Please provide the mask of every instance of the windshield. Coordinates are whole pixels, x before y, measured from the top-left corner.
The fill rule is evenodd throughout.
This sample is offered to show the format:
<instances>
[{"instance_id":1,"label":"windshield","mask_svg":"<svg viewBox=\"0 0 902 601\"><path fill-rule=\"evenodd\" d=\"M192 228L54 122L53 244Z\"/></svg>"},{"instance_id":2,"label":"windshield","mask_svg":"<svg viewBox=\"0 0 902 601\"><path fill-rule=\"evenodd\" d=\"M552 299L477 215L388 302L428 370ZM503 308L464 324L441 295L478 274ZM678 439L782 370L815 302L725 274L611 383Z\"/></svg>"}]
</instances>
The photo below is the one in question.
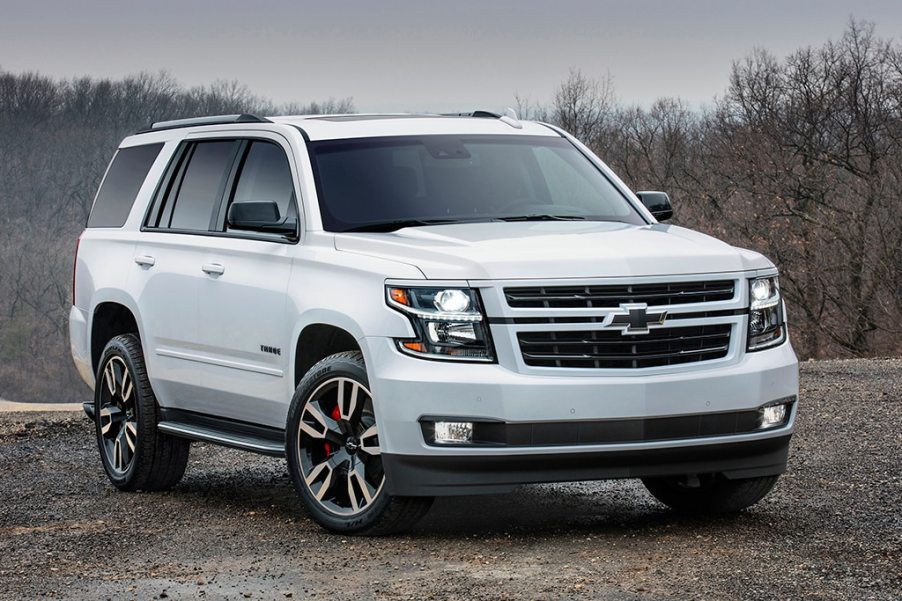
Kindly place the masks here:
<instances>
[{"instance_id":1,"label":"windshield","mask_svg":"<svg viewBox=\"0 0 902 601\"><path fill-rule=\"evenodd\" d=\"M370 138L313 142L310 147L324 229L337 232L358 231L389 231L403 227L444 223L516 220L595 220L645 224L643 219L618 190L589 159L564 138L545 136L462 136L440 136Z\"/></svg>"}]
</instances>

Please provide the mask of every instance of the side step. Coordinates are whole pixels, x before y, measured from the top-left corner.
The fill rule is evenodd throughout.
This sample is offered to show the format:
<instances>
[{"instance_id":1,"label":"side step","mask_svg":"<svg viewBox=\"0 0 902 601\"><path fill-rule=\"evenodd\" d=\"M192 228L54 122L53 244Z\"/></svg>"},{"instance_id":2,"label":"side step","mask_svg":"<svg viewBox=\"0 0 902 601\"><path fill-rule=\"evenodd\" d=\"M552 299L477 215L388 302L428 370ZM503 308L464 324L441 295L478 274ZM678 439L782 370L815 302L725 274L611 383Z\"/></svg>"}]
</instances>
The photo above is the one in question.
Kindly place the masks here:
<instances>
[{"instance_id":1,"label":"side step","mask_svg":"<svg viewBox=\"0 0 902 601\"><path fill-rule=\"evenodd\" d=\"M202 441L270 456L285 457L285 431L269 427L181 410L169 409L161 409L163 421L159 422L158 429L162 432L196 441Z\"/></svg>"},{"instance_id":2,"label":"side step","mask_svg":"<svg viewBox=\"0 0 902 601\"><path fill-rule=\"evenodd\" d=\"M225 446L272 456L284 456L284 446L267 440L240 434L226 433L216 430L171 422L162 422L157 425L159 430L166 433L196 441L201 441L213 443Z\"/></svg>"}]
</instances>

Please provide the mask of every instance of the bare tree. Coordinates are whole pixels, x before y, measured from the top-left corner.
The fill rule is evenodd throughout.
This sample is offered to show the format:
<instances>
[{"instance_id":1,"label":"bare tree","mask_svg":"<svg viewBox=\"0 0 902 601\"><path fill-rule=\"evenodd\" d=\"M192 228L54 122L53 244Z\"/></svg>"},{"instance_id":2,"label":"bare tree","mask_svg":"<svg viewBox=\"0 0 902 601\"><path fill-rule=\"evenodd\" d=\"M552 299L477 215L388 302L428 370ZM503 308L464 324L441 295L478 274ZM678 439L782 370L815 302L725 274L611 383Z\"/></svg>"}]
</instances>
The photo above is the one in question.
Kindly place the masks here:
<instances>
[{"instance_id":1,"label":"bare tree","mask_svg":"<svg viewBox=\"0 0 902 601\"><path fill-rule=\"evenodd\" d=\"M571 69L568 77L555 92L550 117L557 124L584 142L590 145L597 145L603 141L603 135L609 124L615 108L615 101L613 83L609 75L602 79L594 79L586 76L580 70Z\"/></svg>"},{"instance_id":2,"label":"bare tree","mask_svg":"<svg viewBox=\"0 0 902 601\"><path fill-rule=\"evenodd\" d=\"M84 78L59 81L33 73L13 74L0 71L0 231L0 396L20 400L71 400L72 392L81 386L68 353L66 336L71 282L72 256L76 237L85 224L96 189L117 144L125 136L155 121L209 114L245 112L267 114L289 112L354 112L352 98L280 106L257 96L238 82L219 81L207 86L183 88L168 73L141 73L119 80Z\"/></svg>"},{"instance_id":3,"label":"bare tree","mask_svg":"<svg viewBox=\"0 0 902 601\"><path fill-rule=\"evenodd\" d=\"M673 195L677 209L677 221L713 234L737 245L761 251L777 261L793 321L796 347L803 356L867 355L877 353L899 353L902 348L902 221L902 50L898 44L876 38L873 25L851 21L841 40L797 51L782 60L760 48L733 65L727 94L710 109L695 112L678 99L660 99L648 107L618 107L609 81L596 82L573 70L557 91L550 109L517 97L518 105L528 114L542 114L584 140L636 189L662 189Z\"/></svg>"},{"instance_id":4,"label":"bare tree","mask_svg":"<svg viewBox=\"0 0 902 601\"><path fill-rule=\"evenodd\" d=\"M647 107L617 105L611 78L594 79L572 69L546 106L516 96L519 116L558 124L584 141L615 168L634 189L664 189L674 197L678 222L766 254L778 263L793 325L794 344L803 356L899 354L902 347L902 46L876 37L872 25L851 21L841 40L795 51L783 60L759 49L733 65L726 95L709 110L695 111L678 99L663 98ZM65 338L73 243L85 223L97 185L120 138L155 121L215 113L314 114L354 113L352 98L277 105L237 82L224 81L188 89L165 73L141 73L118 80L82 78L60 81L34 73L13 74L0 71L0 328L0 395L26 400L70 396L78 380L67 354Z\"/></svg>"},{"instance_id":5,"label":"bare tree","mask_svg":"<svg viewBox=\"0 0 902 601\"><path fill-rule=\"evenodd\" d=\"M873 26L852 22L840 41L798 51L781 62L761 50L734 65L729 92L714 116L711 163L720 173L719 184L730 196L731 207L725 214L753 245L771 254L784 265L786 293L800 313L807 329L806 344L811 353L823 352L823 341L855 356L873 353L877 341L898 338L900 319L896 297L888 282L897 282L901 235L899 163L902 159L902 138L900 134L900 103L899 48L874 36Z\"/></svg>"},{"instance_id":6,"label":"bare tree","mask_svg":"<svg viewBox=\"0 0 902 601\"><path fill-rule=\"evenodd\" d=\"M311 115L342 114L355 113L354 103L352 98L337 99L330 97L327 101L315 102L304 104L293 103L280 106L277 112L284 114L295 115Z\"/></svg>"},{"instance_id":7,"label":"bare tree","mask_svg":"<svg viewBox=\"0 0 902 601\"><path fill-rule=\"evenodd\" d=\"M531 99L525 96L522 96L518 93L514 93L515 107L517 115L520 119L531 120L543 122L552 122L556 120L549 114L549 110L544 106L537 102L532 101Z\"/></svg>"}]
</instances>

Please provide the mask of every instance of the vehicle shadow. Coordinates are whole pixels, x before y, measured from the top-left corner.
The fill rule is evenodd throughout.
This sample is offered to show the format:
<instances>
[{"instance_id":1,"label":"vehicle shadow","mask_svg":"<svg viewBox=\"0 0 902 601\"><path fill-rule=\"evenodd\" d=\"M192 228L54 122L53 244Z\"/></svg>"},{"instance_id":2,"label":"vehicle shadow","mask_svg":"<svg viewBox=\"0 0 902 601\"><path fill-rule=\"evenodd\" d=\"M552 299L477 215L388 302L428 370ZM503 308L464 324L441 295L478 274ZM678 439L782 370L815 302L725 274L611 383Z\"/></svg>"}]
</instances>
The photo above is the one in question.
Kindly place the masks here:
<instances>
[{"instance_id":1,"label":"vehicle shadow","mask_svg":"<svg viewBox=\"0 0 902 601\"><path fill-rule=\"evenodd\" d=\"M585 482L522 486L512 493L480 496L448 497L437 499L430 512L410 533L414 536L453 538L470 535L493 536L531 534L558 535L617 534L629 532L666 530L712 532L733 528L738 525L754 528L760 517L754 510L731 516L695 516L676 513L655 501L636 479L598 482ZM764 521L760 527L768 527Z\"/></svg>"},{"instance_id":2,"label":"vehicle shadow","mask_svg":"<svg viewBox=\"0 0 902 601\"><path fill-rule=\"evenodd\" d=\"M733 529L739 524L745 529L772 528L773 515L766 501L756 508L735 516L689 516L672 512L652 498L637 480L615 480L611 481L534 485L521 486L511 493L438 498L426 516L405 536L412 538L458 538L470 536L608 534L671 529L710 533ZM200 503L205 509L226 512L264 514L276 520L295 522L300 529L319 529L307 516L297 497L283 461L259 457L249 465L245 463L241 468L211 469L186 474L185 480L169 494L187 504Z\"/></svg>"}]
</instances>

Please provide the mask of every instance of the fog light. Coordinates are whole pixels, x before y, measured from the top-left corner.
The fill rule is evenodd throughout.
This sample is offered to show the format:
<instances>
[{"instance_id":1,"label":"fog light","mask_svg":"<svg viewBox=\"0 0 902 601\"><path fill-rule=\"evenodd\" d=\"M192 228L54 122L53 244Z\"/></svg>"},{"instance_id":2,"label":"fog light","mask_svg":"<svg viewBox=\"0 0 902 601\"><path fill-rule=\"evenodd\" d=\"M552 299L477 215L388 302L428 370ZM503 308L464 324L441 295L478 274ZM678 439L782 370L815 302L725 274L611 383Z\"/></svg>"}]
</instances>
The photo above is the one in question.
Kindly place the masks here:
<instances>
[{"instance_id":1,"label":"fog light","mask_svg":"<svg viewBox=\"0 0 902 601\"><path fill-rule=\"evenodd\" d=\"M787 414L787 410L788 404L779 404L767 406L761 409L761 423L760 428L770 428L782 425L785 421Z\"/></svg>"},{"instance_id":2,"label":"fog light","mask_svg":"<svg viewBox=\"0 0 902 601\"><path fill-rule=\"evenodd\" d=\"M446 444L454 444L471 443L473 438L473 422L436 422L434 430L434 439L435 443Z\"/></svg>"}]
</instances>

